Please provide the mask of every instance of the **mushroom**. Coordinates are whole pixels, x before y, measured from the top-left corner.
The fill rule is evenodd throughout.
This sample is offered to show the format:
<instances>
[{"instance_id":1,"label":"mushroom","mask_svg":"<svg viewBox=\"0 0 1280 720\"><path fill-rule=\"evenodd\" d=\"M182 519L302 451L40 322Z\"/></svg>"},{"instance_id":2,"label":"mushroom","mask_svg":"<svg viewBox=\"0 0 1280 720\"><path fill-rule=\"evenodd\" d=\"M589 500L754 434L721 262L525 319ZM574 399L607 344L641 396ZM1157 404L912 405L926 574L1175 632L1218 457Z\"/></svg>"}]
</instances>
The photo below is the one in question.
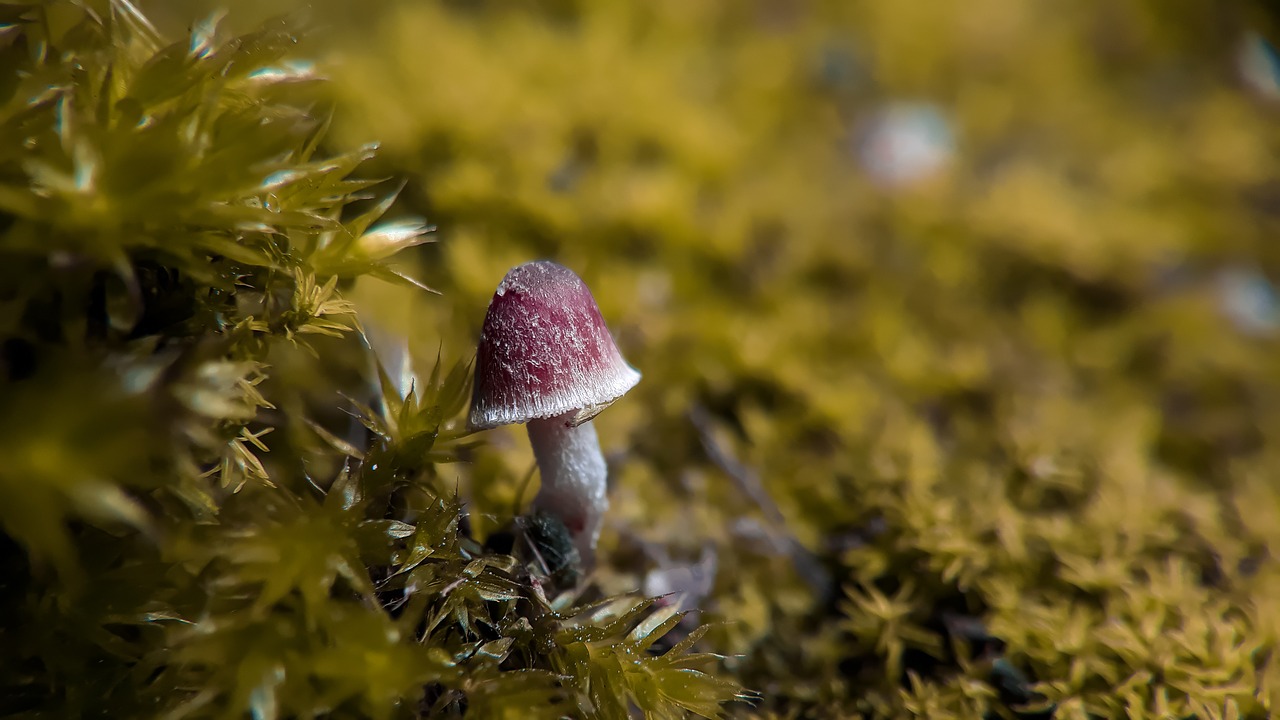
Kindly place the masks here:
<instances>
[{"instance_id":1,"label":"mushroom","mask_svg":"<svg viewBox=\"0 0 1280 720\"><path fill-rule=\"evenodd\" d=\"M489 305L477 351L474 388L469 423L474 431L525 422L543 483L532 507L562 519L585 563L591 563L608 502L606 491L607 469L592 419L637 384L641 375L621 357L589 289L573 271L551 261L537 261L516 266L505 275Z\"/></svg>"}]
</instances>

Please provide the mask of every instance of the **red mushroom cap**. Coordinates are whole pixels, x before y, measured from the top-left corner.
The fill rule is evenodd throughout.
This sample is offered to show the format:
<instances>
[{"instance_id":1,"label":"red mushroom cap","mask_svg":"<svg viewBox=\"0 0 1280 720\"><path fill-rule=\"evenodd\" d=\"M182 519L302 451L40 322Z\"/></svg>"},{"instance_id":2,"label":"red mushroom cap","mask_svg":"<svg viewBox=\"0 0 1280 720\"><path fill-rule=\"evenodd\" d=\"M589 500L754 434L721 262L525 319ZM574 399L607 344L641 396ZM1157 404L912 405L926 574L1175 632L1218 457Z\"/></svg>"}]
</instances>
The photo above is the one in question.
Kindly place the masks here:
<instances>
[{"instance_id":1,"label":"red mushroom cap","mask_svg":"<svg viewBox=\"0 0 1280 720\"><path fill-rule=\"evenodd\" d=\"M589 289L573 271L551 261L535 261L515 267L504 277L489 305L477 351L474 388L469 423L474 430L558 416L577 411L568 424L577 425L587 421L631 389L641 377L620 355Z\"/></svg>"}]
</instances>

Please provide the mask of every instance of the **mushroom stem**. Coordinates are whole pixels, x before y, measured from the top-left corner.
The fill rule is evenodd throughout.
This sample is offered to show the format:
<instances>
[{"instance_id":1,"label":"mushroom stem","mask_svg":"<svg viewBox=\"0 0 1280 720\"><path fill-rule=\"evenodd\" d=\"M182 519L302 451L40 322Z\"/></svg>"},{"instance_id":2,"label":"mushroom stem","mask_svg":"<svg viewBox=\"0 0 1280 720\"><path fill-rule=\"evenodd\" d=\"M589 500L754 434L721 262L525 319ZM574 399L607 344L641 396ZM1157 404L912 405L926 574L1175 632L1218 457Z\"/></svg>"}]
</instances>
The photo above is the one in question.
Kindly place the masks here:
<instances>
[{"instance_id":1,"label":"mushroom stem","mask_svg":"<svg viewBox=\"0 0 1280 720\"><path fill-rule=\"evenodd\" d=\"M531 445L541 474L541 488L533 503L534 507L559 517L566 525L585 564L589 566L593 558L604 514L608 506L607 491L607 468L593 423L588 421L576 426L569 425L577 410L556 417L530 420L527 424Z\"/></svg>"}]
</instances>

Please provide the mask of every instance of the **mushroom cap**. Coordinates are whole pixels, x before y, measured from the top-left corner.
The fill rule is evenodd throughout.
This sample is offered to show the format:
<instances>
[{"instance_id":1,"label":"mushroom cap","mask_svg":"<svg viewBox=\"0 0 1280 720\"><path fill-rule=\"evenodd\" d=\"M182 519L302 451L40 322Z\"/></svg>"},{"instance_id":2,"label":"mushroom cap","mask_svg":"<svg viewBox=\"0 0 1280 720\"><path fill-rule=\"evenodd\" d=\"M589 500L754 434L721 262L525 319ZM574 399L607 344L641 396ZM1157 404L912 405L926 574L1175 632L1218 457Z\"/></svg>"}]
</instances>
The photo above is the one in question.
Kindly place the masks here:
<instances>
[{"instance_id":1,"label":"mushroom cap","mask_svg":"<svg viewBox=\"0 0 1280 720\"><path fill-rule=\"evenodd\" d=\"M574 426L589 420L637 384L641 375L622 358L589 289L573 271L551 261L536 261L516 266L505 275L489 305L477 351L475 378L469 424L476 430L576 413L567 422Z\"/></svg>"}]
</instances>

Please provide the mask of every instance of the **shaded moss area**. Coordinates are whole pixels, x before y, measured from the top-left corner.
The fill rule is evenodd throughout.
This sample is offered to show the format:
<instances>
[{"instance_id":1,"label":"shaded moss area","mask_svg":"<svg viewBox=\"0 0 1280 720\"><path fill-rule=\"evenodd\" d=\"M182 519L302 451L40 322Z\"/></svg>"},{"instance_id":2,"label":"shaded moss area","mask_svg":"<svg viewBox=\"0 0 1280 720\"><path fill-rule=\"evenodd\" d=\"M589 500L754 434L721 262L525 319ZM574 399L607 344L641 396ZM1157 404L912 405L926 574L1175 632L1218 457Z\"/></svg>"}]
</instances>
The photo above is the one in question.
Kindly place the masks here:
<instances>
[{"instance_id":1,"label":"shaded moss area","mask_svg":"<svg viewBox=\"0 0 1280 720\"><path fill-rule=\"evenodd\" d=\"M207 3L152 3L157 30L127 3L42 3L1 7L0 53L17 72L0 84L0 713L168 717L682 717L1270 717L1279 701L1280 571L1271 549L1280 543L1280 305L1276 301L1277 55L1265 40L1277 26L1264 5L811 2L383 2L374 10L335 0L260 26L257 16L296 10L292 2L233 5L220 24ZM521 514L538 481L520 428L468 435L463 423L474 344L489 296L508 267L541 256L569 265L590 285L641 385L595 420L611 466L611 508L593 573L555 566L557 527Z\"/></svg>"},{"instance_id":2,"label":"shaded moss area","mask_svg":"<svg viewBox=\"0 0 1280 720\"><path fill-rule=\"evenodd\" d=\"M126 2L45 4L6 7L6 52L19 73L0 114L4 379L0 483L3 572L0 618L0 713L61 717L626 717L633 706L653 717L712 716L744 691L713 673L721 658L694 649L704 629L655 649L683 617L676 608L640 598L561 593L515 543L512 555L487 551L459 526L467 520L444 470L473 446L459 420L469 399L470 365L442 361L404 389L369 349L363 326L340 288L363 276L426 293L393 256L428 240L429 227L411 217L383 218L399 192L391 183L359 177L372 147L334 152L324 141L333 109L310 67L291 57L298 41L292 23L278 20L249 35L231 36L209 21L174 43Z\"/></svg>"}]
</instances>

